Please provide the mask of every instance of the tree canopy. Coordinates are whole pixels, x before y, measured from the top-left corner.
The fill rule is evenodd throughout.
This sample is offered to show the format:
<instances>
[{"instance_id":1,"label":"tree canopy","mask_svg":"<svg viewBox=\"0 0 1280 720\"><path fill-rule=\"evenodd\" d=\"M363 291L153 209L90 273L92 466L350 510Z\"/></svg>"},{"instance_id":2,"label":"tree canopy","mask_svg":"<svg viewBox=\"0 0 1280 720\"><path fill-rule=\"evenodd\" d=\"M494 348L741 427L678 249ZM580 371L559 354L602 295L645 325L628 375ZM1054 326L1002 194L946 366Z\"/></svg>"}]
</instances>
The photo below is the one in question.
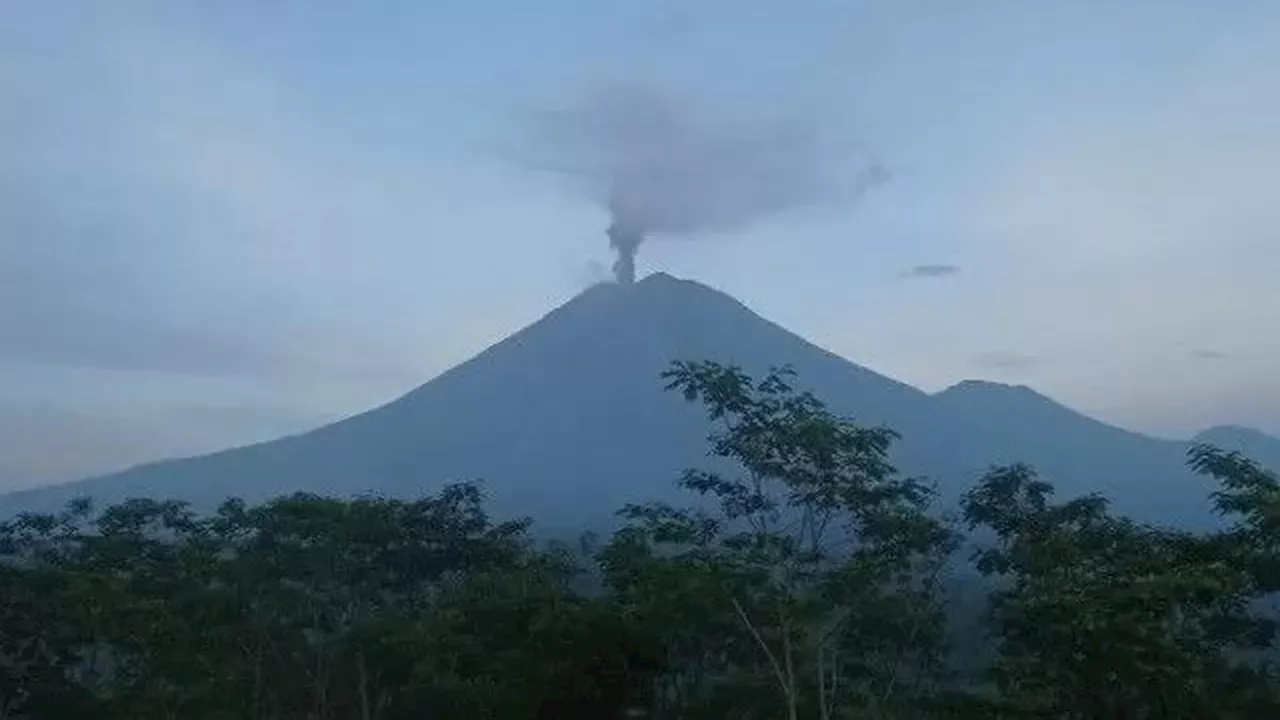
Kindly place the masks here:
<instances>
[{"instance_id":1,"label":"tree canopy","mask_svg":"<svg viewBox=\"0 0 1280 720\"><path fill-rule=\"evenodd\" d=\"M837 416L783 367L755 379L736 367L710 362L676 362L664 376L668 389L706 409L712 464L688 470L677 482L688 491L688 506L650 503L622 507L613 536L575 548L542 543L530 521L490 518L479 484L461 482L415 500L294 495L253 506L229 498L215 513L199 515L181 503L142 498L99 509L85 499L56 514L24 514L0 524L0 718L150 718L282 720L385 720L426 717L511 719L568 717L751 718L1253 718L1280 716L1274 597L1280 589L1280 486L1275 475L1236 453L1195 445L1187 462L1220 487L1207 501L1223 516L1220 529L1204 533L1146 524L1115 514L1100 495L1056 500L1051 483L1024 465L991 468L964 496L959 519L947 520L927 479L902 476L889 461L895 432ZM976 588L988 611L963 633L956 633L957 602Z\"/></svg>"}]
</instances>

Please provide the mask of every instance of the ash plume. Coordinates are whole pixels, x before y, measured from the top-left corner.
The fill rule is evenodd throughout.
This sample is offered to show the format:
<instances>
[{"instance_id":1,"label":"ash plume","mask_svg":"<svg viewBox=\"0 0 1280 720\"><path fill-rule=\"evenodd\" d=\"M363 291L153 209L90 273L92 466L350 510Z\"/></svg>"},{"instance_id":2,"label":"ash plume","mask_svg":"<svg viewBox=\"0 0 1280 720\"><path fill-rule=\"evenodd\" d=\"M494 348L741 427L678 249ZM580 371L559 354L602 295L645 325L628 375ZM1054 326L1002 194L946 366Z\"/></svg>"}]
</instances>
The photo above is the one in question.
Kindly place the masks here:
<instances>
[{"instance_id":1,"label":"ash plume","mask_svg":"<svg viewBox=\"0 0 1280 720\"><path fill-rule=\"evenodd\" d=\"M762 118L760 113L739 113L639 86L614 86L588 94L569 108L542 116L528 145L537 151L525 154L525 163L569 177L577 189L608 210L611 222L606 234L617 257L613 267L615 279L622 284L634 281L636 256L642 244L650 238L690 236L700 232L741 230L770 215L803 206L853 203L870 187L889 178L886 171L854 148L831 141L815 124L784 117Z\"/></svg>"}]
</instances>

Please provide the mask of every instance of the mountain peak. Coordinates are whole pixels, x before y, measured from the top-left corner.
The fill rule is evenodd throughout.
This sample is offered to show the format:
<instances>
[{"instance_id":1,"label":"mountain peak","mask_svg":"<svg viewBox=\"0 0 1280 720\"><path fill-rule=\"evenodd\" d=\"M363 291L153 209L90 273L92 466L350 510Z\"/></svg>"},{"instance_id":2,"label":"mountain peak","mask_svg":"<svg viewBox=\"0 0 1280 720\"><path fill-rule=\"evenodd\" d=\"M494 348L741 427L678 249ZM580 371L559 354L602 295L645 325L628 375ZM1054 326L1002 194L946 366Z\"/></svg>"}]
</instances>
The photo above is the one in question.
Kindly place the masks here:
<instances>
[{"instance_id":1,"label":"mountain peak","mask_svg":"<svg viewBox=\"0 0 1280 720\"><path fill-rule=\"evenodd\" d=\"M1275 438L1257 429L1239 425L1228 424L1209 427L1196 435L1196 439L1207 438L1219 438L1232 437L1246 439L1265 439L1274 440Z\"/></svg>"},{"instance_id":2,"label":"mountain peak","mask_svg":"<svg viewBox=\"0 0 1280 720\"><path fill-rule=\"evenodd\" d=\"M799 340L725 292L697 281L679 278L664 272L654 272L630 284L603 282L590 287L528 327L509 336L506 341L531 340L530 335L577 335L586 334L612 344L637 342L650 346L692 336L715 335L735 331L756 335L766 326Z\"/></svg>"},{"instance_id":3,"label":"mountain peak","mask_svg":"<svg viewBox=\"0 0 1280 720\"><path fill-rule=\"evenodd\" d=\"M993 462L1028 461L1069 489L1093 489L1107 473L1153 481L1182 471L1182 446L1133 435L1077 414L1025 386L968 380L933 396L843 359L762 317L730 295L701 283L657 271L631 284L603 283L592 286L530 325L394 401L309 432L201 457L155 463L123 472L4 497L2 510L57 509L69 498L88 493L103 503L141 496L184 499L206 508L232 495L252 501L296 491L341 495L371 493L412 498L450 481L482 479L496 515L532 515L545 526L574 527L593 518L606 519L627 502L680 501L672 482L688 467L705 467L707 425L702 410L663 390L660 374L675 360L707 360L736 365L754 375L783 364L795 368L801 386L830 404L832 410L863 425L886 425L904 434L893 458L906 472L923 473L959 489ZM1140 488L1127 494L1141 508L1149 493ZM1198 503L1204 495L1197 492L1177 495Z\"/></svg>"},{"instance_id":4,"label":"mountain peak","mask_svg":"<svg viewBox=\"0 0 1280 720\"><path fill-rule=\"evenodd\" d=\"M967 397L975 395L1013 399L1015 398L1058 405L1058 403L1025 385L1017 384L1009 384L992 381L976 379L966 379L954 384L935 394L935 397Z\"/></svg>"},{"instance_id":5,"label":"mountain peak","mask_svg":"<svg viewBox=\"0 0 1280 720\"><path fill-rule=\"evenodd\" d=\"M734 306L746 309L745 305L725 292L713 287L697 281L674 276L665 272L658 271L645 276L630 286L619 286L625 290L630 290L634 296L649 299L659 298L684 302L705 302L730 303Z\"/></svg>"},{"instance_id":6,"label":"mountain peak","mask_svg":"<svg viewBox=\"0 0 1280 720\"><path fill-rule=\"evenodd\" d=\"M694 281L678 278L663 271L655 271L642 278L637 284L659 285L663 283L689 283L697 285L702 285Z\"/></svg>"},{"instance_id":7,"label":"mountain peak","mask_svg":"<svg viewBox=\"0 0 1280 720\"><path fill-rule=\"evenodd\" d=\"M85 491L107 500L141 494L211 503L233 494L252 500L298 490L340 494L377 492L408 497L451 480L484 479L496 509L530 514L552 521L611 514L625 503L668 498L681 471L704 462L707 426L702 411L663 389L661 374L675 360L707 360L736 365L755 375L780 364L795 367L805 387L862 422L907 428L924 412L925 393L842 359L762 317L725 292L658 271L630 284L598 283L474 357L387 404L306 433L207 456L150 465L28 495L22 502L54 502Z\"/></svg>"},{"instance_id":8,"label":"mountain peak","mask_svg":"<svg viewBox=\"0 0 1280 720\"><path fill-rule=\"evenodd\" d=\"M722 306L729 305L746 310L746 306L723 291L696 281L677 277L664 272L654 272L632 283L619 283L612 281L605 281L594 284L558 308L552 310L546 317L554 316L567 308L583 305L622 303L633 305L659 302L672 303L716 303Z\"/></svg>"},{"instance_id":9,"label":"mountain peak","mask_svg":"<svg viewBox=\"0 0 1280 720\"><path fill-rule=\"evenodd\" d=\"M1016 432L1021 428L1038 427L1053 427L1064 433L1067 427L1090 433L1106 433L1135 434L1105 424L1065 405L1024 385L1015 385L983 380L970 379L959 382L932 396L942 409L961 413L972 418L971 422L996 423L1008 423L1007 431Z\"/></svg>"},{"instance_id":10,"label":"mountain peak","mask_svg":"<svg viewBox=\"0 0 1280 720\"><path fill-rule=\"evenodd\" d=\"M1236 451L1272 470L1280 470L1280 438L1268 434L1256 429L1237 425L1221 425L1206 429L1195 436L1193 442L1211 445L1227 451Z\"/></svg>"}]
</instances>

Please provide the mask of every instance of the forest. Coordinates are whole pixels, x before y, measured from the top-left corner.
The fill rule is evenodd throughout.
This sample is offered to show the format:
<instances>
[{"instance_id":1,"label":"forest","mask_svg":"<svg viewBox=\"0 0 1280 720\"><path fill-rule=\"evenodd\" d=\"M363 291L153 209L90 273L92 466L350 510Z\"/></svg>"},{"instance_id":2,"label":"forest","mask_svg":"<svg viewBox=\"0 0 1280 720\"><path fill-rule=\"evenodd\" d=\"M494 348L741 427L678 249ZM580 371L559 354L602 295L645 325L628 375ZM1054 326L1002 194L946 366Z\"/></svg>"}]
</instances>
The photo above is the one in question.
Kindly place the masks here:
<instances>
[{"instance_id":1,"label":"forest","mask_svg":"<svg viewBox=\"0 0 1280 720\"><path fill-rule=\"evenodd\" d=\"M1139 522L1116 513L1101 495L1057 499L1050 479L1023 464L990 468L948 513L928 479L903 476L888 460L897 435L889 428L865 427L833 413L784 367L754 378L731 364L676 361L662 377L668 389L705 408L716 469L692 468L677 480L689 493L687 507L655 503L620 507L615 533L548 543L531 521L490 518L481 484L460 482L414 500L293 495L254 506L229 498L212 514L162 499L139 498L102 509L80 499L56 514L23 514L0 523L0 719L336 720L605 718L806 720L942 718L1185 719L1280 717L1275 595L1280 586L1280 485L1275 474L1236 453L1194 445L1186 461L1218 488L1204 501L1222 516L1214 530L1194 531Z\"/></svg>"}]
</instances>

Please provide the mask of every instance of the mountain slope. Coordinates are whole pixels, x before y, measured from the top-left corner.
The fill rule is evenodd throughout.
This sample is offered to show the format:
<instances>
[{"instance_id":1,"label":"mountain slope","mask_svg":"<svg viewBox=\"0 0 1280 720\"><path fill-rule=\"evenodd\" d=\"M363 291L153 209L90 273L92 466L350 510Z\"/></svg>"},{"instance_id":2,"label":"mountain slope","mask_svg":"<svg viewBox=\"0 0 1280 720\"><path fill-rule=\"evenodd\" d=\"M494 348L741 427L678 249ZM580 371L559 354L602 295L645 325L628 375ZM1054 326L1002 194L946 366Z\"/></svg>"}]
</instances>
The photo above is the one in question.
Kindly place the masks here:
<instances>
[{"instance_id":1,"label":"mountain slope","mask_svg":"<svg viewBox=\"0 0 1280 720\"><path fill-rule=\"evenodd\" d=\"M697 284L657 274L631 286L598 285L468 361L389 404L305 434L191 459L161 462L86 481L8 496L6 506L50 508L82 492L107 500L133 495L178 496L207 506L230 494L255 499L300 489L322 492L412 494L451 480L483 478L499 510L531 514L548 521L572 523L582 516L607 514L625 502L670 495L678 471L704 458L706 426L698 409L663 391L659 374L674 358L716 358L762 372L768 364L793 363L807 384L824 393L857 399L867 415L897 423L923 411L928 395L851 364L762 319L730 297Z\"/></svg>"},{"instance_id":2,"label":"mountain slope","mask_svg":"<svg viewBox=\"0 0 1280 720\"><path fill-rule=\"evenodd\" d=\"M1026 462L1057 487L1060 499L1087 492L1099 492L1113 500L1118 509L1147 519L1199 524L1208 519L1207 505L1211 484L1186 469L1186 443L1156 439L1109 425L1070 409L1026 387L966 380L933 396L942 426L953 432L945 462L950 472L965 471L971 476L990 464Z\"/></svg>"},{"instance_id":3,"label":"mountain slope","mask_svg":"<svg viewBox=\"0 0 1280 720\"><path fill-rule=\"evenodd\" d=\"M1039 467L1067 495L1103 489L1122 509L1150 517L1196 520L1204 515L1206 486L1183 469L1184 445L1141 436L1091 420L1027 389L969 381L933 396L844 360L759 317L733 298L699 284L656 273L633 285L598 284L535 323L389 404L307 433L195 458L160 462L80 482L0 497L0 509L51 509L82 493L107 502L140 495L183 498L205 508L232 494L254 501L286 492L418 494L452 480L484 479L498 513L531 514L544 526L571 528L602 521L625 502L681 498L672 484L683 468L706 464L706 425L700 409L663 390L659 374L675 359L707 359L736 363L755 374L782 363L795 366L801 383L839 411L865 424L887 424L904 435L893 456L903 471L935 477L951 501L991 463L1020 460Z\"/></svg>"}]
</instances>

